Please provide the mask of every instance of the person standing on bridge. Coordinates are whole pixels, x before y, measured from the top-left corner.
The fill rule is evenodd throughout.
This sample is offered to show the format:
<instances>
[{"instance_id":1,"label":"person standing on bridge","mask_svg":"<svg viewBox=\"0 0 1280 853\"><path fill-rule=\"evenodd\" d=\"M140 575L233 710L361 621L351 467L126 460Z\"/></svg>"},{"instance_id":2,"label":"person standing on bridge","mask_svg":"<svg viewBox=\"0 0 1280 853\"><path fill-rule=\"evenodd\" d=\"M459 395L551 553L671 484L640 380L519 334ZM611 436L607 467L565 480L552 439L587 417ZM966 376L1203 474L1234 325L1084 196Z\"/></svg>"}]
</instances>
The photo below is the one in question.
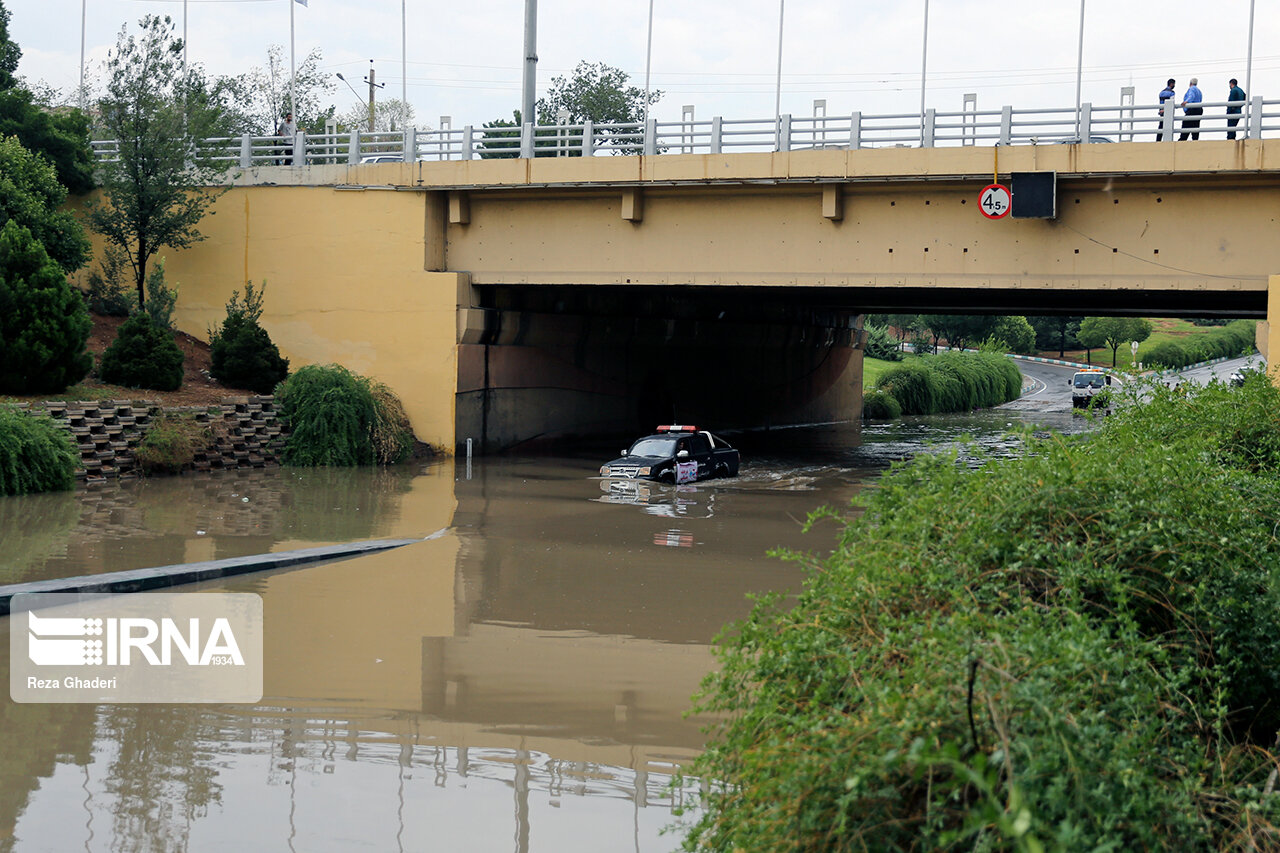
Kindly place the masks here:
<instances>
[{"instance_id":1,"label":"person standing on bridge","mask_svg":"<svg viewBox=\"0 0 1280 853\"><path fill-rule=\"evenodd\" d=\"M1226 110L1228 116L1227 123L1228 130L1227 139L1235 140L1236 136L1235 128L1238 124L1243 104L1246 100L1246 94L1243 89L1239 87L1236 79L1232 78L1229 82L1230 88L1227 99L1228 103Z\"/></svg>"},{"instance_id":2,"label":"person standing on bridge","mask_svg":"<svg viewBox=\"0 0 1280 853\"><path fill-rule=\"evenodd\" d=\"M1199 140L1200 115L1204 112L1200 104L1202 100L1202 94L1197 85L1198 79L1193 77L1180 105L1184 109L1185 115L1182 124L1182 132L1179 137L1179 141L1185 141L1189 137L1193 140Z\"/></svg>"},{"instance_id":3,"label":"person standing on bridge","mask_svg":"<svg viewBox=\"0 0 1280 853\"><path fill-rule=\"evenodd\" d=\"M283 165L291 165L293 161L293 150L296 138L297 128L293 118L293 114L289 111L285 116L278 130L278 134L282 137L282 141Z\"/></svg>"},{"instance_id":4,"label":"person standing on bridge","mask_svg":"<svg viewBox=\"0 0 1280 853\"><path fill-rule=\"evenodd\" d=\"M1167 82L1166 86L1160 93L1159 98L1160 108L1158 113L1162 120L1160 127L1157 133L1156 141L1162 141L1163 137L1163 117L1165 113L1164 103L1176 97L1176 92L1174 88L1176 82L1174 78L1170 78Z\"/></svg>"}]
</instances>

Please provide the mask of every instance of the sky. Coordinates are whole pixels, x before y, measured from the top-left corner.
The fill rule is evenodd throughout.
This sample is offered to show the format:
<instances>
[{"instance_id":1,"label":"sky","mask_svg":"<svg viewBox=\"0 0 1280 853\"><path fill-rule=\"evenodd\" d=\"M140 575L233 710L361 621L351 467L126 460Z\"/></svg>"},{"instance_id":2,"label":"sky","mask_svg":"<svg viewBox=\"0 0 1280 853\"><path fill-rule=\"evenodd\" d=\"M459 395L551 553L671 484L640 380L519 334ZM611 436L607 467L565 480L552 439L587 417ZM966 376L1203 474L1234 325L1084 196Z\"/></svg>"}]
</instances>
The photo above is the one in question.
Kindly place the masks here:
<instances>
[{"instance_id":1,"label":"sky","mask_svg":"<svg viewBox=\"0 0 1280 853\"><path fill-rule=\"evenodd\" d=\"M827 115L919 112L925 0L653 0L651 88L665 93L650 114L660 121L677 121L688 104L697 118L765 119L774 115L779 45L779 11L783 9L781 112L813 116L815 99L825 99ZM185 0L189 58L212 75L235 75L265 63L269 44L281 44L288 59L292 5L296 57L319 48L324 70L345 75L355 92L334 76L330 97L341 115L368 96L364 79L373 60L381 96L408 96L418 127L439 127L441 116L450 116L453 128L509 117L520 104L525 0L309 0L308 7L289 0ZM1082 0L929 0L925 104L942 111L961 110L965 93L976 93L979 109L1074 106ZM1245 83L1250 0L1222 0L1212 4L1178 0L1087 0L1084 20L1082 100L1099 106L1119 104L1121 86L1134 85L1137 104L1153 104L1167 77L1176 77L1180 94L1195 75L1207 101L1225 101L1229 77ZM23 50L18 74L70 92L79 82L82 9L87 66L99 69L124 25L135 32L145 14L170 15L182 31L184 0L0 0L11 13L10 36ZM644 88L649 0L538 0L538 95L581 60L605 63L629 73L632 85ZM1252 94L1280 99L1280 4L1258 2L1253 28ZM407 48L402 61L402 7Z\"/></svg>"}]
</instances>

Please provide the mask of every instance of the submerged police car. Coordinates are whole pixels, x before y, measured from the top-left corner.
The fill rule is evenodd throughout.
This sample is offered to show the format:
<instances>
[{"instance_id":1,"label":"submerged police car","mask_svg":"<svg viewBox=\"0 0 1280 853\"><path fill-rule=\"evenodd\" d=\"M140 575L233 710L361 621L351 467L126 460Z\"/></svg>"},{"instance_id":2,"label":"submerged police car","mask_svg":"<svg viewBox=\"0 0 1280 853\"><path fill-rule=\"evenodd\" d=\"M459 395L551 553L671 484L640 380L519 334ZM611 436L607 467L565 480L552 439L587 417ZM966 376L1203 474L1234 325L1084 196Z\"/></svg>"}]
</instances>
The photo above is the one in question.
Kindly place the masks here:
<instances>
[{"instance_id":1,"label":"submerged police car","mask_svg":"<svg viewBox=\"0 0 1280 853\"><path fill-rule=\"evenodd\" d=\"M722 439L709 432L690 425L661 425L655 433L638 439L618 458L602 466L599 472L602 477L626 479L640 479L679 484L715 477L729 477L738 475L740 460L739 452Z\"/></svg>"}]
</instances>

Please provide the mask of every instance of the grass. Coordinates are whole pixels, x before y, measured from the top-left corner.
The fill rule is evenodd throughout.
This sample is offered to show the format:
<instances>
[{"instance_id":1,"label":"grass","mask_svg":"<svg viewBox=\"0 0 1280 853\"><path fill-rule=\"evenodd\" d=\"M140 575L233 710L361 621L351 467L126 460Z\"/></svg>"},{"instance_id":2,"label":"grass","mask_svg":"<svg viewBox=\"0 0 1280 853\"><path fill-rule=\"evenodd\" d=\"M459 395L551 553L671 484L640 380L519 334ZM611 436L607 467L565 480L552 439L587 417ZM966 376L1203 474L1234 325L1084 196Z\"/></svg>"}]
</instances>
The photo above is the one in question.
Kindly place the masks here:
<instances>
[{"instance_id":1,"label":"grass","mask_svg":"<svg viewBox=\"0 0 1280 853\"><path fill-rule=\"evenodd\" d=\"M920 357L908 353L903 361L893 362L864 356L863 364L864 378L863 383L864 389L871 389L875 388L881 374L890 369L907 363Z\"/></svg>"}]
</instances>

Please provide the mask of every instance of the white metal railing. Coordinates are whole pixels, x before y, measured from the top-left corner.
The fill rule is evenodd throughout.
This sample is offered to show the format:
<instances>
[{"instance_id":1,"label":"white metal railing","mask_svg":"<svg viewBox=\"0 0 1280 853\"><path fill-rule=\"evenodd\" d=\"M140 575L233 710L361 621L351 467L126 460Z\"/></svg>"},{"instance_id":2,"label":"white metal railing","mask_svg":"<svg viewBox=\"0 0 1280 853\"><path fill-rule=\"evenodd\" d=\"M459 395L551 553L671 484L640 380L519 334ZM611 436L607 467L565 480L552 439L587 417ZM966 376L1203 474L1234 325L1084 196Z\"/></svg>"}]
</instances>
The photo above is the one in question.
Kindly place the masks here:
<instances>
[{"instance_id":1,"label":"white metal railing","mask_svg":"<svg viewBox=\"0 0 1280 853\"><path fill-rule=\"evenodd\" d=\"M441 130L315 134L300 133L294 138L248 136L200 140L198 150L211 160L245 168L269 165L359 164L363 162L618 155L717 154L732 151L791 151L809 149L842 149L1159 141L1172 142L1186 135L1188 139L1260 138L1280 132L1280 101L1255 97L1247 102L1204 102L1201 116L1188 116L1179 108L1161 109L1160 104L1065 107L1061 108L937 111L875 115L860 114L800 116L782 115L775 118L693 120L691 109L683 121L613 124L587 122L541 126L445 128ZM107 139L91 142L94 158L105 163L119 158L118 144Z\"/></svg>"}]
</instances>

